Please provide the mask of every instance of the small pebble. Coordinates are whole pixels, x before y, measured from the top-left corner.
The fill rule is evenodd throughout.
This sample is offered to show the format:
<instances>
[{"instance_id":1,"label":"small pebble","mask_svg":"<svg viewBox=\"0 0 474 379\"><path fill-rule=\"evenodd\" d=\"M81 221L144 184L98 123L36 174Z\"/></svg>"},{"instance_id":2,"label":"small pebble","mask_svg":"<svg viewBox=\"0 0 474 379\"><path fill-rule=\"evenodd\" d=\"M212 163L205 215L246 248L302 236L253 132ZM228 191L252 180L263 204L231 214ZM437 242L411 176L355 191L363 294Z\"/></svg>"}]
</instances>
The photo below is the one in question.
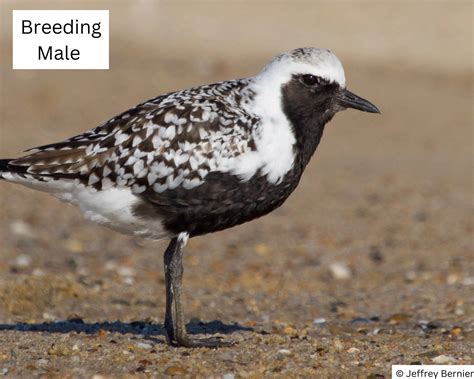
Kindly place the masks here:
<instances>
[{"instance_id":1,"label":"small pebble","mask_svg":"<svg viewBox=\"0 0 474 379\"><path fill-rule=\"evenodd\" d=\"M326 319L321 317L322 318L316 318L313 320L313 324L317 325L324 324L326 323Z\"/></svg>"},{"instance_id":2,"label":"small pebble","mask_svg":"<svg viewBox=\"0 0 474 379\"><path fill-rule=\"evenodd\" d=\"M456 337L461 335L463 331L463 329L461 327L455 326L451 329L450 334Z\"/></svg>"},{"instance_id":3,"label":"small pebble","mask_svg":"<svg viewBox=\"0 0 474 379\"><path fill-rule=\"evenodd\" d=\"M153 346L150 344L141 342L137 342L136 345L138 348L145 349L152 349Z\"/></svg>"},{"instance_id":4,"label":"small pebble","mask_svg":"<svg viewBox=\"0 0 474 379\"><path fill-rule=\"evenodd\" d=\"M258 255L263 256L263 257L268 255L270 251L269 247L268 245L263 243L258 243L260 244L255 245L255 251Z\"/></svg>"},{"instance_id":5,"label":"small pebble","mask_svg":"<svg viewBox=\"0 0 474 379\"><path fill-rule=\"evenodd\" d=\"M344 347L341 341L337 338L336 338L334 342L334 345L337 350L340 351L344 349Z\"/></svg>"},{"instance_id":6,"label":"small pebble","mask_svg":"<svg viewBox=\"0 0 474 379\"><path fill-rule=\"evenodd\" d=\"M134 269L130 267L120 266L117 270L118 274L125 277L130 277L135 276L135 271Z\"/></svg>"},{"instance_id":7,"label":"small pebble","mask_svg":"<svg viewBox=\"0 0 474 379\"><path fill-rule=\"evenodd\" d=\"M291 351L286 349L279 349L276 355L276 359L278 360L282 360L286 358L287 357L292 355Z\"/></svg>"},{"instance_id":8,"label":"small pebble","mask_svg":"<svg viewBox=\"0 0 474 379\"><path fill-rule=\"evenodd\" d=\"M398 313L389 317L388 322L393 325L393 324L397 325L403 322L404 322L408 321L411 317L410 315L403 313Z\"/></svg>"},{"instance_id":9,"label":"small pebble","mask_svg":"<svg viewBox=\"0 0 474 379\"><path fill-rule=\"evenodd\" d=\"M372 261L377 263L381 263L384 259L381 251L379 247L377 246L371 246L370 249L369 256Z\"/></svg>"},{"instance_id":10,"label":"small pebble","mask_svg":"<svg viewBox=\"0 0 474 379\"><path fill-rule=\"evenodd\" d=\"M33 237L33 233L31 228L30 225L21 220L15 220L17 221L13 221L10 225L10 229L13 234L20 237L24 237L29 238Z\"/></svg>"},{"instance_id":11,"label":"small pebble","mask_svg":"<svg viewBox=\"0 0 474 379\"><path fill-rule=\"evenodd\" d=\"M295 335L297 333L296 329L292 326L290 325L288 325L284 327L283 332L284 334L289 335Z\"/></svg>"},{"instance_id":12,"label":"small pebble","mask_svg":"<svg viewBox=\"0 0 474 379\"><path fill-rule=\"evenodd\" d=\"M23 267L21 268L27 267L31 265L32 261L31 257L25 254L21 254L16 258L15 263L15 265L18 267Z\"/></svg>"},{"instance_id":13,"label":"small pebble","mask_svg":"<svg viewBox=\"0 0 474 379\"><path fill-rule=\"evenodd\" d=\"M55 320L56 317L53 315L47 312L43 312L42 317L44 320L51 321Z\"/></svg>"},{"instance_id":14,"label":"small pebble","mask_svg":"<svg viewBox=\"0 0 474 379\"><path fill-rule=\"evenodd\" d=\"M432 362L436 364L443 364L454 363L458 361L453 357L445 355L442 354L433 358L432 357Z\"/></svg>"},{"instance_id":15,"label":"small pebble","mask_svg":"<svg viewBox=\"0 0 474 379\"><path fill-rule=\"evenodd\" d=\"M235 379L235 374L231 373L227 373L225 374L224 374L222 378L225 379Z\"/></svg>"},{"instance_id":16,"label":"small pebble","mask_svg":"<svg viewBox=\"0 0 474 379\"><path fill-rule=\"evenodd\" d=\"M411 282L415 281L417 277L417 273L414 271L409 271L405 273L405 281L410 282Z\"/></svg>"},{"instance_id":17,"label":"small pebble","mask_svg":"<svg viewBox=\"0 0 474 379\"><path fill-rule=\"evenodd\" d=\"M427 328L433 330L433 329L437 329L441 328L442 324L438 321L429 321L426 325Z\"/></svg>"},{"instance_id":18,"label":"small pebble","mask_svg":"<svg viewBox=\"0 0 474 379\"><path fill-rule=\"evenodd\" d=\"M65 248L70 252L75 253L79 253L83 251L84 249L82 242L78 240L74 239L70 239L65 242Z\"/></svg>"},{"instance_id":19,"label":"small pebble","mask_svg":"<svg viewBox=\"0 0 474 379\"><path fill-rule=\"evenodd\" d=\"M176 376L183 376L189 373L188 372L184 367L174 365L167 368L164 372L165 375Z\"/></svg>"},{"instance_id":20,"label":"small pebble","mask_svg":"<svg viewBox=\"0 0 474 379\"><path fill-rule=\"evenodd\" d=\"M229 362L233 362L234 358L234 354L233 354L229 352L225 352L221 354L220 353L219 359L223 361Z\"/></svg>"},{"instance_id":21,"label":"small pebble","mask_svg":"<svg viewBox=\"0 0 474 379\"><path fill-rule=\"evenodd\" d=\"M116 261L112 260L109 260L105 262L104 269L107 271L111 271L116 270L117 266L118 266Z\"/></svg>"},{"instance_id":22,"label":"small pebble","mask_svg":"<svg viewBox=\"0 0 474 379\"><path fill-rule=\"evenodd\" d=\"M43 358L36 360L36 364L40 367L44 367L48 365L49 361L47 359Z\"/></svg>"},{"instance_id":23,"label":"small pebble","mask_svg":"<svg viewBox=\"0 0 474 379\"><path fill-rule=\"evenodd\" d=\"M32 273L33 276L40 277L45 275L45 272L39 268L35 268Z\"/></svg>"},{"instance_id":24,"label":"small pebble","mask_svg":"<svg viewBox=\"0 0 474 379\"><path fill-rule=\"evenodd\" d=\"M427 212L423 211L419 211L415 213L413 217L416 221L420 222L424 222L427 221L429 216Z\"/></svg>"},{"instance_id":25,"label":"small pebble","mask_svg":"<svg viewBox=\"0 0 474 379\"><path fill-rule=\"evenodd\" d=\"M449 274L446 279L447 284L449 285L453 285L458 283L460 279L459 275L455 274Z\"/></svg>"},{"instance_id":26,"label":"small pebble","mask_svg":"<svg viewBox=\"0 0 474 379\"><path fill-rule=\"evenodd\" d=\"M346 351L351 354L359 353L360 351L360 349L353 347L350 348Z\"/></svg>"},{"instance_id":27,"label":"small pebble","mask_svg":"<svg viewBox=\"0 0 474 379\"><path fill-rule=\"evenodd\" d=\"M352 275L351 271L347 265L343 263L339 262L335 262L329 265L329 269L333 277L338 280L345 280L350 279Z\"/></svg>"}]
</instances>

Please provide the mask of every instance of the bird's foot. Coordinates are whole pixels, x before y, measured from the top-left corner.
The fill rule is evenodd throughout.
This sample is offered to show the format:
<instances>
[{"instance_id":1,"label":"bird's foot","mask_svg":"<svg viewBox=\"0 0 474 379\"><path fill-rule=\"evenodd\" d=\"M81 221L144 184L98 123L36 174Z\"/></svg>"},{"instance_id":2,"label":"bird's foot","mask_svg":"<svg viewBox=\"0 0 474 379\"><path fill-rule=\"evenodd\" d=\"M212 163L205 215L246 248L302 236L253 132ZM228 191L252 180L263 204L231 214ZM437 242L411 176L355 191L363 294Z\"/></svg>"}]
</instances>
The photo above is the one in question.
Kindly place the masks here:
<instances>
[{"instance_id":1,"label":"bird's foot","mask_svg":"<svg viewBox=\"0 0 474 379\"><path fill-rule=\"evenodd\" d=\"M214 348L228 347L236 344L236 342L231 340L224 340L220 337L212 337L200 339L189 338L186 334L186 336L182 336L168 341L172 346L179 347L195 348L199 347Z\"/></svg>"}]
</instances>

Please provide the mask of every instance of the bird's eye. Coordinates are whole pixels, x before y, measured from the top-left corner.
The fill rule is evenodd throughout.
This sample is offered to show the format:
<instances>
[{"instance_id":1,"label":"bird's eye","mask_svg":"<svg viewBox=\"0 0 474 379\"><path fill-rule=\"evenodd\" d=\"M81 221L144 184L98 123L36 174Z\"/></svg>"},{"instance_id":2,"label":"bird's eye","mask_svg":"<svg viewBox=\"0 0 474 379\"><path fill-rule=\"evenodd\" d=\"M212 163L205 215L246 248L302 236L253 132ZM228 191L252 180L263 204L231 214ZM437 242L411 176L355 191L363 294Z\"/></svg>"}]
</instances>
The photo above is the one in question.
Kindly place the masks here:
<instances>
[{"instance_id":1,"label":"bird's eye","mask_svg":"<svg viewBox=\"0 0 474 379\"><path fill-rule=\"evenodd\" d=\"M302 75L301 79L303 83L309 86L313 86L319 83L320 79L316 76L308 74L304 75Z\"/></svg>"}]
</instances>

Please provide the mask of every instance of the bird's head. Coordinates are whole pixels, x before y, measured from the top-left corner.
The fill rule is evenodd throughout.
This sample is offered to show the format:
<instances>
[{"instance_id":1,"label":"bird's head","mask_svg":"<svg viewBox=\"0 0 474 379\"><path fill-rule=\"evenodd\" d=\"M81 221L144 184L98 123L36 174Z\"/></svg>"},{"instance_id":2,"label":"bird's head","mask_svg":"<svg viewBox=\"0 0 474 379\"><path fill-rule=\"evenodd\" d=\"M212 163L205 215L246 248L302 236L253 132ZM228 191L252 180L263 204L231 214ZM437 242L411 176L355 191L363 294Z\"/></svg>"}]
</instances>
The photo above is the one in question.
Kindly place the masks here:
<instances>
[{"instance_id":1,"label":"bird's head","mask_svg":"<svg viewBox=\"0 0 474 379\"><path fill-rule=\"evenodd\" d=\"M310 48L299 48L275 57L262 71L256 78L261 91L267 94L267 99L273 98L281 104L288 116L299 118L318 118L324 123L330 120L336 112L351 108L372 113L380 113L377 107L367 100L353 93L346 89L345 76L341 62L333 53L326 49Z\"/></svg>"}]
</instances>

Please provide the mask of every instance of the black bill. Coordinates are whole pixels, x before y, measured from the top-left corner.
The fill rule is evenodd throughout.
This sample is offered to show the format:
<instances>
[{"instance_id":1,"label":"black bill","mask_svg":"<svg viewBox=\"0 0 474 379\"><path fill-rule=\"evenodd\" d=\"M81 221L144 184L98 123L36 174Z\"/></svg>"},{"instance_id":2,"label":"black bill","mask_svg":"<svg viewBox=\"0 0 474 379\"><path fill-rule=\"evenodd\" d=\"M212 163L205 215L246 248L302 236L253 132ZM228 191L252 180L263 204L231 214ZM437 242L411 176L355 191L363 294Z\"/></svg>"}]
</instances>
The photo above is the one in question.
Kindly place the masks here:
<instances>
[{"instance_id":1,"label":"black bill","mask_svg":"<svg viewBox=\"0 0 474 379\"><path fill-rule=\"evenodd\" d=\"M343 89L337 97L339 105L345 108L351 108L371 113L380 113L379 109L373 104L367 100L362 98L346 89Z\"/></svg>"}]
</instances>

